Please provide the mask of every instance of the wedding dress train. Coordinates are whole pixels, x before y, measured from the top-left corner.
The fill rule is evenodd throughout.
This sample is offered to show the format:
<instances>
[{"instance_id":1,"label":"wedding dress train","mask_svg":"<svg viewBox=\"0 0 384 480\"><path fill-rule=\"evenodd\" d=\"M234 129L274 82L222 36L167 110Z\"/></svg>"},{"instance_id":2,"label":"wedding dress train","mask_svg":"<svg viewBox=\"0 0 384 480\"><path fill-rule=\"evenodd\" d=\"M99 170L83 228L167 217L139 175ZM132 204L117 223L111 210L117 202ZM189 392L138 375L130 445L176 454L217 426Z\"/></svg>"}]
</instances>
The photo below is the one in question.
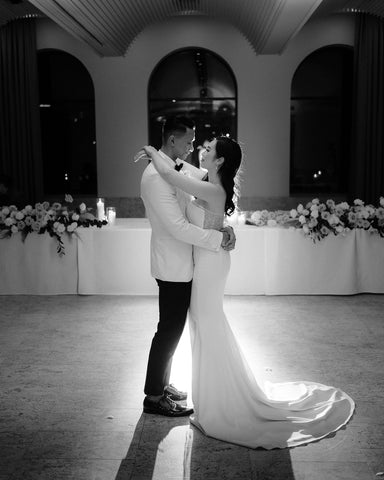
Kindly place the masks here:
<instances>
[{"instance_id":1,"label":"wedding dress train","mask_svg":"<svg viewBox=\"0 0 384 480\"><path fill-rule=\"evenodd\" d=\"M190 330L192 349L192 399L194 407L194 414L191 418L191 422L209 436L225 441L253 448L262 447L267 449L292 447L318 440L337 430L348 422L354 411L354 401L345 393L337 388L307 381L259 384L244 357L223 311L223 293L230 266L230 254L222 249L218 253L195 247L194 252L195 266L190 311ZM188 205L187 212L189 221L201 227L218 229L222 227L223 217L207 210L195 200Z\"/></svg>"}]
</instances>

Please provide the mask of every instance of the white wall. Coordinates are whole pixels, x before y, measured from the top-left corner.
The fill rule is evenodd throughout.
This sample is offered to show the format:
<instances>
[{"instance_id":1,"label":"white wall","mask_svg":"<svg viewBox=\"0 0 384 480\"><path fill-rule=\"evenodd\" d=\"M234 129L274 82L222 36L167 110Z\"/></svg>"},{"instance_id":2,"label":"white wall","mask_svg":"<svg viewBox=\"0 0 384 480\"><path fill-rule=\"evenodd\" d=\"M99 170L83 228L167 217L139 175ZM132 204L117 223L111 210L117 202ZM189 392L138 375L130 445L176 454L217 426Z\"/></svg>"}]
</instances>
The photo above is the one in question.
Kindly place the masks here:
<instances>
[{"instance_id":1,"label":"white wall","mask_svg":"<svg viewBox=\"0 0 384 480\"><path fill-rule=\"evenodd\" d=\"M292 40L283 54L270 56L257 56L241 33L231 25L208 18L181 17L150 26L142 32L131 46L124 58L102 58L88 47L68 34L49 20L39 20L37 42L38 48L57 48L72 54L80 60L89 71L95 85L98 177L98 192L101 197L135 197L139 195L139 182L144 165L133 164L132 159L135 152L148 141L147 108L147 88L150 75L153 69L162 58L176 49L193 46L207 48L224 58L232 68L238 82L238 139L242 144L245 155L242 195L262 197L289 196L290 89L292 77L297 67L308 54L324 45L335 44L353 45L354 22L352 16L335 15L326 20L311 22Z\"/></svg>"}]
</instances>

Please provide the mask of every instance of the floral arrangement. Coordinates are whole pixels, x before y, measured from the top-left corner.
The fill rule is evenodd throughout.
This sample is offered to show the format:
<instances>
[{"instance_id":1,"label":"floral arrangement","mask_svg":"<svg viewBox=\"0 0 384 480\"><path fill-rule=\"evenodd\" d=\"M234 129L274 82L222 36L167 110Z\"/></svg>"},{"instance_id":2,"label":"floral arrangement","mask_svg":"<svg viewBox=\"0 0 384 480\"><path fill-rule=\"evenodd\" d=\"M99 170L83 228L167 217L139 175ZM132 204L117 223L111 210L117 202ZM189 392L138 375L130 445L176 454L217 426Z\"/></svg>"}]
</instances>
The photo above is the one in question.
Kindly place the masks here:
<instances>
[{"instance_id":1,"label":"floral arrangement","mask_svg":"<svg viewBox=\"0 0 384 480\"><path fill-rule=\"evenodd\" d=\"M108 223L106 220L97 220L84 203L73 209L70 209L68 204L72 204L73 200L72 195L65 195L65 204L55 202L51 204L48 202L36 203L34 207L29 204L20 210L15 205L0 207L0 238L5 238L10 237L14 234L21 233L21 238L24 241L28 234L34 232L40 234L47 232L50 236L55 238L57 242L57 253L61 256L65 254L64 244L62 238L64 234L76 234L77 227L86 227L95 226L99 228Z\"/></svg>"},{"instance_id":2,"label":"floral arrangement","mask_svg":"<svg viewBox=\"0 0 384 480\"><path fill-rule=\"evenodd\" d=\"M253 212L246 223L258 226L281 226L286 227L301 228L305 236L311 239L315 242L324 238L331 234L338 235L344 235L352 229L357 228L361 228L384 237L384 197L380 197L379 206L375 207L369 204L365 205L363 201L356 198L351 206L346 201L336 204L334 200L328 199L325 203L321 203L317 197L305 205L299 204L296 208L289 211L282 211L270 212L266 210L258 211Z\"/></svg>"}]
</instances>

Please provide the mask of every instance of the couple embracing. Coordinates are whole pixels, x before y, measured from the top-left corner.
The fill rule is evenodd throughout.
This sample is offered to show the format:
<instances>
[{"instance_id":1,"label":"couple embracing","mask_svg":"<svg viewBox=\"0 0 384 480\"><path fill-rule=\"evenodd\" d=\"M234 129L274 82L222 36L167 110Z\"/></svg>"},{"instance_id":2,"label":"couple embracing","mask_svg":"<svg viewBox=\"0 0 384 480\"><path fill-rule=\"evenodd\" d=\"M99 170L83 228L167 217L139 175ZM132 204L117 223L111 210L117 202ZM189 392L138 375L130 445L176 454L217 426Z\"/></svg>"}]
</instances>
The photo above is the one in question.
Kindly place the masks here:
<instances>
[{"instance_id":1,"label":"couple embracing","mask_svg":"<svg viewBox=\"0 0 384 480\"><path fill-rule=\"evenodd\" d=\"M280 448L291 447L315 441L337 430L347 423L354 411L354 402L345 392L333 387L305 381L264 385L258 382L245 359L223 311L224 289L230 266L230 251L234 248L235 238L232 228L225 226L225 218L233 213L237 196L237 178L242 159L242 150L236 141L224 136L211 140L201 155L201 170L184 161L193 150L195 127L193 121L185 117L170 117L163 125L161 150L146 146L136 155L149 157L151 161L144 171L141 183L141 194L152 229L151 244L151 272L159 287L159 322L150 349L145 386L144 412L174 417L190 415L190 422L208 436L253 448ZM192 357L192 397L193 409L178 403L188 395L169 384L172 359L185 325L188 311L191 335Z\"/></svg>"}]
</instances>

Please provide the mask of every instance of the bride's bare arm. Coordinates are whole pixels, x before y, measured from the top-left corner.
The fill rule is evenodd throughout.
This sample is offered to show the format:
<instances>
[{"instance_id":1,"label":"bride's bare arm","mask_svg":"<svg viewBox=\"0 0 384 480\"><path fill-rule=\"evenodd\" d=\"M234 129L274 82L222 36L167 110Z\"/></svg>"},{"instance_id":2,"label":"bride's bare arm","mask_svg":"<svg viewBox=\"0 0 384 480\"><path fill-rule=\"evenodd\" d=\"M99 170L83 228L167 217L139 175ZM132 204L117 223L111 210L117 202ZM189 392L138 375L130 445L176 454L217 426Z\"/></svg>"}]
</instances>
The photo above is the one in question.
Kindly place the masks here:
<instances>
[{"instance_id":1,"label":"bride's bare arm","mask_svg":"<svg viewBox=\"0 0 384 480\"><path fill-rule=\"evenodd\" d=\"M177 171L168 164L161 156L156 149L150 146L145 146L143 149L152 160L155 167L161 176L169 183L198 198L209 202L225 195L224 189L219 185L214 185L214 184L196 179Z\"/></svg>"}]
</instances>

